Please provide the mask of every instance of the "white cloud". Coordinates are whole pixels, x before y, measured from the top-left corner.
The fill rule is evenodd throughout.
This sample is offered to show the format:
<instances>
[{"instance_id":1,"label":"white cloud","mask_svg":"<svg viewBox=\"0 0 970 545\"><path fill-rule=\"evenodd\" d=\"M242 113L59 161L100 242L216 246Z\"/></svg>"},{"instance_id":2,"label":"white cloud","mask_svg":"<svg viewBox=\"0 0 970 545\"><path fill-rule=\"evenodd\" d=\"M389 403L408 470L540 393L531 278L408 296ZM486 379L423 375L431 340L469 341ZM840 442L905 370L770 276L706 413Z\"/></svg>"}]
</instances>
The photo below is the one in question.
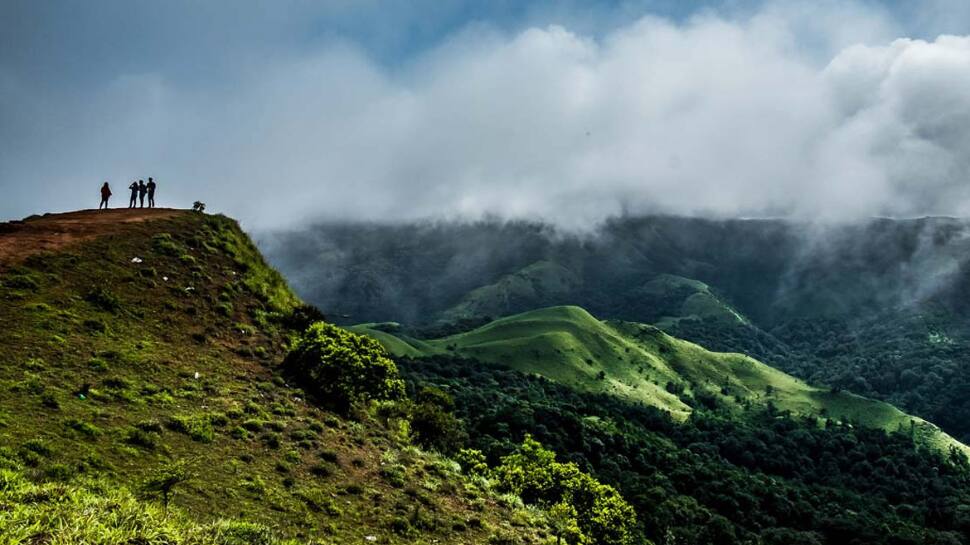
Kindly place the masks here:
<instances>
[{"instance_id":1,"label":"white cloud","mask_svg":"<svg viewBox=\"0 0 970 545\"><path fill-rule=\"evenodd\" d=\"M30 105L40 129L23 148L41 150L5 166L3 177L56 187L74 186L83 178L93 189L104 175L122 185L134 171L157 175L161 194L182 206L199 198L260 228L324 218L388 219L483 214L540 217L569 225L583 225L626 210L727 215L791 214L835 218L875 215L970 214L970 46L968 38L942 37L931 42L887 38L895 29L882 14L857 5L831 4L815 9L804 3L772 4L752 16L727 18L708 13L680 25L648 16L594 38L554 24L509 35L483 26L472 26L406 66L388 70L345 42L309 52L272 53L236 62L236 78L213 89L182 84L151 73L120 76L66 106L25 94L11 99ZM70 191L52 201L55 206L72 207ZM805 40L823 44L806 54Z\"/></svg>"}]
</instances>

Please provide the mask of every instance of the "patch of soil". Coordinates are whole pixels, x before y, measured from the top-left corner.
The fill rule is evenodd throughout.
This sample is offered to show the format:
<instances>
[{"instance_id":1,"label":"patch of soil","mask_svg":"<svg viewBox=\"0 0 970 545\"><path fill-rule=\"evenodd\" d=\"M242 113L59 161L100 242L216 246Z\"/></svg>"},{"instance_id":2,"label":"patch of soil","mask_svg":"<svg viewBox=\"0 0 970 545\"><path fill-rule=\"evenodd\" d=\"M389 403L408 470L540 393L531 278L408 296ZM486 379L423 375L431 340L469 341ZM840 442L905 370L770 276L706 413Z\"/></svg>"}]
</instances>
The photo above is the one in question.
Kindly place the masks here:
<instances>
[{"instance_id":1,"label":"patch of soil","mask_svg":"<svg viewBox=\"0 0 970 545\"><path fill-rule=\"evenodd\" d=\"M42 216L32 216L23 220L0 223L0 269L19 263L31 255L56 250L87 240L122 231L125 224L136 223L170 218L179 214L192 213L184 210L155 208L153 209L127 209L87 210L58 214L46 214Z\"/></svg>"}]
</instances>

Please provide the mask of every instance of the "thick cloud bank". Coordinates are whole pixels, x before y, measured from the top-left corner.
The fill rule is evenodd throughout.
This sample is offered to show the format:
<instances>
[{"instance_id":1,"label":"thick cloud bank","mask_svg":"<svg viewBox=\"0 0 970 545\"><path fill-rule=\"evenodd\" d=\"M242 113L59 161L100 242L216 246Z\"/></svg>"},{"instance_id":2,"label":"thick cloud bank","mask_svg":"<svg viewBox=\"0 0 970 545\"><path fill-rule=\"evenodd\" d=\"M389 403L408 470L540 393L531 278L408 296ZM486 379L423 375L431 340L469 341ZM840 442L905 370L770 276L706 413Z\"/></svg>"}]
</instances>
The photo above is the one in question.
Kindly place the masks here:
<instances>
[{"instance_id":1,"label":"thick cloud bank","mask_svg":"<svg viewBox=\"0 0 970 545\"><path fill-rule=\"evenodd\" d=\"M533 217L579 226L619 213L660 212L714 215L790 215L839 219L875 215L970 214L970 37L942 36L932 41L888 38L889 26L863 10L802 14L766 9L743 19L706 14L679 24L650 16L592 37L555 25L509 34L473 25L410 62L392 69L373 61L348 42L330 43L310 51L241 54L229 75L203 87L149 71L121 74L80 93L37 93L13 74L0 71L0 87L5 97L1 181L16 192L72 188L46 202L21 198L19 203L75 207L79 194L94 198L98 181L107 177L122 188L129 176L156 174L171 204L183 206L199 198L258 227L273 227L305 219L395 219L487 215ZM807 55L803 41L822 43ZM0 214L16 212L0 203Z\"/></svg>"}]
</instances>

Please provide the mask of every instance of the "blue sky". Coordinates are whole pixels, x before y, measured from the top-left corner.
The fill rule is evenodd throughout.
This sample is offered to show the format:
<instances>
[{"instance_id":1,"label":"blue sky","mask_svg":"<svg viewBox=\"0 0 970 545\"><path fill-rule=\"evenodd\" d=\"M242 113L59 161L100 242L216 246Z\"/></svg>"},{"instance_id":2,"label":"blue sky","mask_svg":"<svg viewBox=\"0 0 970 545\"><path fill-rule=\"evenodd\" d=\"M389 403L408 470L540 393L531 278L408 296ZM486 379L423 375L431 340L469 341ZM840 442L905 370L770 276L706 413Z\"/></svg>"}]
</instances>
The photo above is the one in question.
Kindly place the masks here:
<instances>
[{"instance_id":1,"label":"blue sky","mask_svg":"<svg viewBox=\"0 0 970 545\"><path fill-rule=\"evenodd\" d=\"M731 215L816 213L820 208L846 214L964 213L969 201L957 182L966 173L968 140L960 129L939 119L964 119L967 97L951 89L961 86L965 43L936 37L970 34L970 3L955 0L699 2L669 0L561 1L384 1L58 1L8 0L0 5L0 208L0 218L85 207L103 178L122 188L129 180L154 174L169 205L182 207L198 197L261 228L302 220L341 217L372 219L491 214L593 220L624 210Z\"/></svg>"}]
</instances>

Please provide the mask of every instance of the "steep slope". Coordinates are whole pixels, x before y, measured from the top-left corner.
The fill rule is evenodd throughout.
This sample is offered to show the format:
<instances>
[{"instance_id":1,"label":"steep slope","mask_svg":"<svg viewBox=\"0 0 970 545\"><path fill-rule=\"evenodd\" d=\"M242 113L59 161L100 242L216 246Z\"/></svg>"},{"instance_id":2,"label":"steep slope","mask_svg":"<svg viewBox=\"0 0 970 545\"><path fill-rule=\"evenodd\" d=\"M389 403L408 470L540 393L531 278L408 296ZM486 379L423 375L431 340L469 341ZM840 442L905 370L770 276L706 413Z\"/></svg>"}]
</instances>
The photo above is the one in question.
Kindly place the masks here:
<instances>
[{"instance_id":1,"label":"steep slope","mask_svg":"<svg viewBox=\"0 0 970 545\"><path fill-rule=\"evenodd\" d=\"M428 341L394 337L385 331L376 334L391 352L410 357L446 354L501 364L526 373L534 373L582 391L606 393L666 410L684 419L696 404L711 397L728 406L771 405L794 413L855 423L888 431L911 430L929 443L944 449L950 446L967 449L931 424L903 413L890 405L851 394L814 387L744 355L710 352L695 344L674 338L651 326L619 321L601 322L579 307L553 307L524 313L500 319L468 332ZM374 331L364 325L353 329L370 334Z\"/></svg>"},{"instance_id":2,"label":"steep slope","mask_svg":"<svg viewBox=\"0 0 970 545\"><path fill-rule=\"evenodd\" d=\"M299 301L231 219L179 211L116 211L33 218L0 228L0 246L10 249L0 257L0 492L0 543L270 543L276 538L293 538L303 542L363 543L368 535L382 543L478 543L492 538L535 542L544 524L500 504L487 492L460 475L452 462L414 448L396 420L364 413L347 418L320 409L277 372L293 329L303 321ZM173 482L172 513L162 512L163 498L149 493ZM247 522L218 522L230 516Z\"/></svg>"}]
</instances>

